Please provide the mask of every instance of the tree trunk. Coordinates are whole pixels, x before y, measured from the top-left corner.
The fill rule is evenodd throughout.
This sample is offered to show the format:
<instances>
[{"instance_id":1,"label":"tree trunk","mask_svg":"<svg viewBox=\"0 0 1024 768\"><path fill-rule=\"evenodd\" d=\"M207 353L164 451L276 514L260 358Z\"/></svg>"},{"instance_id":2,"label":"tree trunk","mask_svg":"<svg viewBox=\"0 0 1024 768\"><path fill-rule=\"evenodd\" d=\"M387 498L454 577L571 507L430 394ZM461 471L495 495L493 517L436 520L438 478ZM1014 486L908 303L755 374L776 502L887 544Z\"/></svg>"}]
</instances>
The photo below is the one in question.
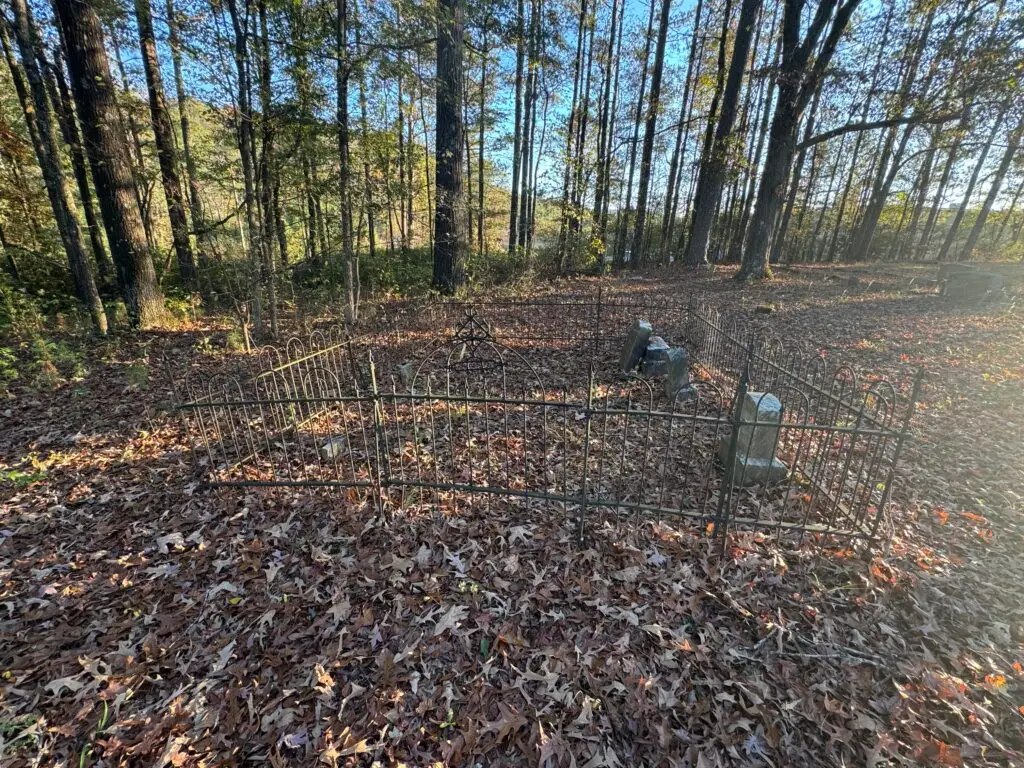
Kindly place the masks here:
<instances>
[{"instance_id":1,"label":"tree trunk","mask_svg":"<svg viewBox=\"0 0 1024 768\"><path fill-rule=\"evenodd\" d=\"M248 45L248 17L240 14L236 0L226 0L234 34L233 52L236 71L236 83L238 94L237 134L242 166L245 198L244 203L249 241L249 257L252 273L250 284L250 298L253 302L252 311L253 325L257 331L262 329L262 306L260 278L263 248L258 213L258 199L256 189L254 133L251 101L250 72ZM327 252L323 243L321 252ZM318 219L322 219L318 208Z\"/></svg>"},{"instance_id":2,"label":"tree trunk","mask_svg":"<svg viewBox=\"0 0 1024 768\"><path fill-rule=\"evenodd\" d=\"M1004 177L1019 147L1020 141L1020 127L1013 130L1008 138L1007 146L993 177L988 193L963 248L957 257L958 261L969 259L1001 186ZM960 207L957 212L939 256L939 261L945 260L957 234L979 176L1008 108L1003 107L995 121L992 130L973 172Z\"/></svg>"},{"instance_id":3,"label":"tree trunk","mask_svg":"<svg viewBox=\"0 0 1024 768\"><path fill-rule=\"evenodd\" d=\"M464 268L468 246L465 230L465 193L463 186L461 157L463 141L463 0L440 0L437 8L436 99L435 179L436 203L433 272L433 286L444 294L454 294L465 282Z\"/></svg>"},{"instance_id":4,"label":"tree trunk","mask_svg":"<svg viewBox=\"0 0 1024 768\"><path fill-rule=\"evenodd\" d=\"M743 262L737 277L741 280L766 277L768 273L767 257L776 220L779 214L796 148L796 138L802 114L812 95L818 88L859 0L820 0L805 37L801 41L801 18L804 4L799 0L785 0L783 24L783 54L778 79L779 96L774 116L755 208L744 242ZM827 25L829 30L819 47L819 40ZM820 48L814 62L810 64L811 53Z\"/></svg>"},{"instance_id":5,"label":"tree trunk","mask_svg":"<svg viewBox=\"0 0 1024 768\"><path fill-rule=\"evenodd\" d=\"M340 217L346 323L350 326L358 320L357 270L352 239L350 148L349 143L349 78L351 69L348 48L348 33L347 0L337 0L337 28L336 47L338 58L336 73L339 170ZM399 107L399 135L402 131L402 111Z\"/></svg>"},{"instance_id":6,"label":"tree trunk","mask_svg":"<svg viewBox=\"0 0 1024 768\"><path fill-rule=\"evenodd\" d=\"M485 203L485 179L484 175L485 159L485 140L487 97L487 87L488 33L489 14L485 10L482 26L480 96L479 106L480 110L478 138L478 169L477 173L478 189L478 223L477 227L478 239L478 250L480 254L486 256L486 243L485 222L486 218Z\"/></svg>"},{"instance_id":7,"label":"tree trunk","mask_svg":"<svg viewBox=\"0 0 1024 768\"><path fill-rule=\"evenodd\" d=\"M258 0L259 36L257 41L259 60L259 88L261 111L261 144L257 187L262 215L260 223L261 261L260 271L262 284L266 292L269 315L270 336L274 339L278 338L278 323L276 293L276 270L274 257L275 223L273 199L274 143L274 130L271 121L272 106L270 93L271 83L270 43L268 33L266 0Z\"/></svg>"},{"instance_id":8,"label":"tree trunk","mask_svg":"<svg viewBox=\"0 0 1024 768\"><path fill-rule=\"evenodd\" d=\"M55 98L51 99L59 120L62 135L70 150L72 166L84 212L93 253L102 283L107 283L113 276L113 266L103 238L102 225L97 215L95 202L90 184L88 168L76 115L67 83L62 60L63 55L58 45L54 51L53 71L51 79L55 86Z\"/></svg>"},{"instance_id":9,"label":"tree trunk","mask_svg":"<svg viewBox=\"0 0 1024 768\"><path fill-rule=\"evenodd\" d=\"M787 197L785 208L779 225L776 229L773 238L772 253L778 261L782 259L782 253L799 190L799 182L802 176L807 151L805 147L798 153L789 193ZM820 89L812 100L807 117L804 134L805 140L812 136L816 120L818 106L820 102ZM811 149L815 153L813 157L817 157L817 148L815 147ZM813 182L813 166L811 180Z\"/></svg>"},{"instance_id":10,"label":"tree trunk","mask_svg":"<svg viewBox=\"0 0 1024 768\"><path fill-rule=\"evenodd\" d=\"M616 64L613 53L616 44L617 28L618 0L613 0L610 21L610 31L604 54L604 71L598 129L598 143L593 222L593 240L599 244L600 254L599 273L604 271L605 234L601 215L608 192L609 182L606 155L610 150L611 140L609 130L613 76L612 69Z\"/></svg>"},{"instance_id":11,"label":"tree trunk","mask_svg":"<svg viewBox=\"0 0 1024 768\"><path fill-rule=\"evenodd\" d=\"M575 177L575 164L581 160L574 149L578 146L578 122L580 118L578 107L585 51L587 0L581 0L578 16L576 50L574 60L572 98L566 131L566 144L563 173L559 236L557 249L559 264L559 274L566 274L570 263L569 229L570 211L573 201L571 185Z\"/></svg>"},{"instance_id":12,"label":"tree trunk","mask_svg":"<svg viewBox=\"0 0 1024 768\"><path fill-rule=\"evenodd\" d=\"M204 274L210 267L211 236L207 229L205 213L199 186L198 173L192 150L191 127L187 105L188 99L182 71L182 60L177 18L173 0L167 0L167 14L168 40L170 48L174 75L177 106L182 142L181 150L186 172L189 194L189 210L192 230L195 234L199 268L200 290L204 290Z\"/></svg>"},{"instance_id":13,"label":"tree trunk","mask_svg":"<svg viewBox=\"0 0 1024 768\"><path fill-rule=\"evenodd\" d=\"M359 71L358 94L360 113L360 152L363 163L364 187L364 204L367 221L368 251L371 262L376 262L376 234L374 216L375 210L369 150L369 131L367 115L368 104L366 94L365 67L361 67ZM361 36L362 26L361 17L358 12L358 4L353 0L356 55L361 56Z\"/></svg>"},{"instance_id":14,"label":"tree trunk","mask_svg":"<svg viewBox=\"0 0 1024 768\"><path fill-rule=\"evenodd\" d=\"M155 254L158 250L154 231L153 213L149 185L145 183L145 160L143 152L139 126L130 103L125 110L118 101L118 113L122 119L123 128L131 140L132 157L136 177L139 183L134 187L143 222L147 244L151 254ZM127 101L134 101L134 96L121 53L117 27L111 30L110 39L121 82L121 89Z\"/></svg>"},{"instance_id":15,"label":"tree trunk","mask_svg":"<svg viewBox=\"0 0 1024 768\"><path fill-rule=\"evenodd\" d=\"M691 266L707 263L709 240L715 212L728 169L728 157L733 126L752 35L762 0L743 0L726 82L722 97L721 110L711 149L699 174L690 233L684 258L684 264Z\"/></svg>"},{"instance_id":16,"label":"tree trunk","mask_svg":"<svg viewBox=\"0 0 1024 768\"><path fill-rule=\"evenodd\" d=\"M150 0L134 0L141 52L146 78L152 124L157 149L162 181L169 217L174 250L178 261L179 273L183 286L189 290L197 288L198 278L189 238L189 228L178 168L174 135L163 87L153 28Z\"/></svg>"},{"instance_id":17,"label":"tree trunk","mask_svg":"<svg viewBox=\"0 0 1024 768\"><path fill-rule=\"evenodd\" d=\"M82 124L86 148L110 246L130 321L135 327L149 327L157 324L163 316L163 299L157 281L152 259L146 245L144 224L135 193L135 182L130 151L123 133L117 110L115 90L103 44L103 30L99 17L86 0L64 0L54 5L66 51L73 92Z\"/></svg>"},{"instance_id":18,"label":"tree trunk","mask_svg":"<svg viewBox=\"0 0 1024 768\"><path fill-rule=\"evenodd\" d=\"M647 208L655 134L658 114L660 110L661 84L664 67L665 51L671 6L671 0L662 0L654 64L652 71L650 96L648 100L644 139L641 158L640 173L632 249L634 254L633 264L638 266L647 262L647 252L645 239ZM761 0L747 0L758 6Z\"/></svg>"},{"instance_id":19,"label":"tree trunk","mask_svg":"<svg viewBox=\"0 0 1024 768\"><path fill-rule=\"evenodd\" d=\"M536 186L535 182L534 143L536 127L536 109L541 61L539 56L541 7L540 0L532 0L527 55L529 73L526 85L522 156L520 171L522 178L520 185L519 239L518 246L528 263L530 255L534 222L533 216Z\"/></svg>"},{"instance_id":20,"label":"tree trunk","mask_svg":"<svg viewBox=\"0 0 1024 768\"><path fill-rule=\"evenodd\" d=\"M612 88L612 99L606 134L606 145L604 157L604 177L608 188L605 192L601 208L598 213L599 219L599 228L606 254L603 261L607 262L607 235L609 211L611 195L610 187L611 181L611 171L614 153L613 148L613 142L617 120L619 89L619 80L621 65L621 51L623 35L625 4L624 0L620 4L616 50L614 57L614 82ZM621 182L618 189L621 198Z\"/></svg>"},{"instance_id":21,"label":"tree trunk","mask_svg":"<svg viewBox=\"0 0 1024 768\"><path fill-rule=\"evenodd\" d=\"M706 167L710 159L716 130L719 106L726 81L726 56L732 8L731 0L724 1L722 24L718 41L716 76L715 85L709 107L699 161L699 168ZM680 251L684 242L688 245L692 237L694 217L688 212L687 217L690 222L689 229L685 228L680 234ZM707 225L710 233L711 222L720 206L720 191L719 195L710 201L711 217ZM691 198L696 206L698 193L699 172L693 181ZM683 262L689 266L696 266L699 262L688 264L684 255Z\"/></svg>"},{"instance_id":22,"label":"tree trunk","mask_svg":"<svg viewBox=\"0 0 1024 768\"><path fill-rule=\"evenodd\" d=\"M525 5L524 0L517 0L517 16L515 93L513 139L512 174L510 201L508 252L511 256L514 252L518 241L521 149L523 141L523 82L525 58L525 23L524 19Z\"/></svg>"},{"instance_id":23,"label":"tree trunk","mask_svg":"<svg viewBox=\"0 0 1024 768\"><path fill-rule=\"evenodd\" d=\"M687 66L673 152L671 159L665 197L659 259L663 264L668 262L675 225L679 189L685 163L686 146L689 134L690 118L689 112L691 89L691 83L697 51L701 19L703 8L703 0L697 0L695 11L694 23L687 60Z\"/></svg>"},{"instance_id":24,"label":"tree trunk","mask_svg":"<svg viewBox=\"0 0 1024 768\"><path fill-rule=\"evenodd\" d=\"M61 166L56 130L53 122L43 77L36 58L36 53L40 43L37 37L26 0L12 0L15 19L13 27L28 84L26 89L7 37L6 22L0 18L0 39L23 110L29 132L42 173L46 190L66 254L76 294L91 316L95 330L101 335L107 332L106 316L89 264L83 237L76 215L73 193Z\"/></svg>"},{"instance_id":25,"label":"tree trunk","mask_svg":"<svg viewBox=\"0 0 1024 768\"><path fill-rule=\"evenodd\" d=\"M645 39L645 45L637 101L634 112L633 129L631 144L627 186L624 201L620 200L617 214L614 265L618 269L625 265L626 246L636 160L640 125L646 90L648 67L653 31L653 25L655 4L652 0L649 9L649 15ZM631 261L635 258L635 254L631 254Z\"/></svg>"}]
</instances>

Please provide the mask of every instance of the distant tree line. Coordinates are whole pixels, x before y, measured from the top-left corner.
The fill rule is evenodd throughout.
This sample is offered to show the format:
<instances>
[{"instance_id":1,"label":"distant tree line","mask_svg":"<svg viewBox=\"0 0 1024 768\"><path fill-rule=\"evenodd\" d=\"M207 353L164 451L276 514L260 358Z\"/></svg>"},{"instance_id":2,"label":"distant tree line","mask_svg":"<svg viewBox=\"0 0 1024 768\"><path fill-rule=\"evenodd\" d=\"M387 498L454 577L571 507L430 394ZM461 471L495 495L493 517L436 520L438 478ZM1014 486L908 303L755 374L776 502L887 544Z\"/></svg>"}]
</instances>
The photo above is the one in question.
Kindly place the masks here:
<instances>
[{"instance_id":1,"label":"distant tree line","mask_svg":"<svg viewBox=\"0 0 1024 768\"><path fill-rule=\"evenodd\" d=\"M743 280L765 277L773 262L1022 258L1024 99L1019 98L1024 28L1021 0L904 0L876 5L854 0L653 0L645 6L614 0L108 0L3 0L0 36L6 68L0 75L0 242L4 290L66 289L105 333L111 303L123 304L130 325L159 325L166 295L194 295L245 314L256 328L276 335L279 308L297 286L337 286L346 318L356 320L363 290L426 285L451 294L469 281L505 280L533 272L568 275L668 264L737 263Z\"/></svg>"}]
</instances>

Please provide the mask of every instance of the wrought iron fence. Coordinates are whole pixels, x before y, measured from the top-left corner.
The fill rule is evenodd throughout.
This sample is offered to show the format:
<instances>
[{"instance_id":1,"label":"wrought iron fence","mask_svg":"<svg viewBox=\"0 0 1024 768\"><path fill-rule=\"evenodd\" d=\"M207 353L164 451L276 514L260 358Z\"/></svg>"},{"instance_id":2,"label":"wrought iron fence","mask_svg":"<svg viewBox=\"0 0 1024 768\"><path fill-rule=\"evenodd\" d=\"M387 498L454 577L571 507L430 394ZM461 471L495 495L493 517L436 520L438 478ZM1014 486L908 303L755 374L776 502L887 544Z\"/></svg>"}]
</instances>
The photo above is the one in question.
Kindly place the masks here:
<instances>
[{"instance_id":1,"label":"wrought iron fence","mask_svg":"<svg viewBox=\"0 0 1024 768\"><path fill-rule=\"evenodd\" d=\"M175 387L205 483L211 486L286 486L329 489L388 509L445 506L501 500L530 508L555 506L573 520L580 537L595 520L646 516L690 519L721 535L732 526L876 540L879 536L920 378L903 398L893 385L880 379L864 386L846 365L831 370L824 359L789 355L781 343L703 305L681 302L643 307L692 351L694 386L670 397L652 381L614 370L609 347L640 311L630 302L599 298L589 303L578 297L559 302L442 305L431 318L412 314L402 330L406 343L373 344L371 339L317 331L306 341L290 340L282 350L266 348L251 356L250 376L185 376ZM461 323L431 342L421 339L430 324L452 325L445 313L462 311ZM560 368L550 363L556 353L569 361ZM768 402L774 406L770 420L761 415Z\"/></svg>"}]
</instances>

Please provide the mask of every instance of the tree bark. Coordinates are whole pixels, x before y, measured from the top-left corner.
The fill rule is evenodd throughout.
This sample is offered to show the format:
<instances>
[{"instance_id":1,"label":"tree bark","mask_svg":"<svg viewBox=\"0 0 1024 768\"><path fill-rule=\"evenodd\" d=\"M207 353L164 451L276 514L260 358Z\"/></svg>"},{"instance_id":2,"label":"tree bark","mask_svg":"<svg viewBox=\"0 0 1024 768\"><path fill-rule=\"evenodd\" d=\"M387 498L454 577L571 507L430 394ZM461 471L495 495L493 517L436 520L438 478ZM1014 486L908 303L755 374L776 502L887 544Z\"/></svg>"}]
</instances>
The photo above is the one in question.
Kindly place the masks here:
<instances>
[{"instance_id":1,"label":"tree bark","mask_svg":"<svg viewBox=\"0 0 1024 768\"><path fill-rule=\"evenodd\" d=\"M70 150L72 166L84 212L91 245L101 281L106 284L113 276L113 266L103 238L102 225L97 214L95 201L90 183L88 169L80 131L71 96L68 87L62 59L63 55L58 45L55 49L51 77L54 87L54 96L51 100L58 117L63 137Z\"/></svg>"},{"instance_id":2,"label":"tree bark","mask_svg":"<svg viewBox=\"0 0 1024 768\"><path fill-rule=\"evenodd\" d=\"M741 280L766 277L768 273L767 257L776 220L779 214L796 148L796 137L803 111L813 94L818 88L859 0L821 0L803 40L801 40L801 19L804 3L800 0L785 0L783 22L783 52L778 81L778 97L756 203L744 243L743 262L737 277ZM816 49L818 54L811 65L811 56ZM827 25L828 33L818 46Z\"/></svg>"},{"instance_id":3,"label":"tree bark","mask_svg":"<svg viewBox=\"0 0 1024 768\"><path fill-rule=\"evenodd\" d=\"M616 45L617 28L618 0L613 0L610 21L610 30L605 52L604 72L598 130L598 144L594 210L593 217L594 228L593 239L599 244L600 254L599 273L604 271L605 234L601 215L608 192L609 182L608 166L606 162L606 153L610 153L611 137L609 130L613 76L612 69L616 64L613 53Z\"/></svg>"},{"instance_id":4,"label":"tree bark","mask_svg":"<svg viewBox=\"0 0 1024 768\"><path fill-rule=\"evenodd\" d=\"M513 254L518 242L520 178L520 170L523 133L523 86L525 55L525 23L524 19L525 5L524 0L517 0L517 15L515 95L513 138L512 177L510 199L508 254Z\"/></svg>"},{"instance_id":5,"label":"tree bark","mask_svg":"<svg viewBox=\"0 0 1024 768\"><path fill-rule=\"evenodd\" d=\"M685 162L685 154L690 124L689 114L691 83L697 51L701 19L703 8L703 0L697 0L688 56L681 104L665 195L659 260L664 263L668 263L672 239L674 232L679 190Z\"/></svg>"},{"instance_id":6,"label":"tree bark","mask_svg":"<svg viewBox=\"0 0 1024 768\"><path fill-rule=\"evenodd\" d=\"M349 80L351 68L348 47L348 23L347 0L337 0L337 28L336 47L338 58L336 73L339 169L340 218L345 303L344 307L346 323L350 326L358 320L357 266L353 250L352 231L351 183L349 133ZM401 107L399 113L399 134L402 130Z\"/></svg>"},{"instance_id":7,"label":"tree bark","mask_svg":"<svg viewBox=\"0 0 1024 768\"><path fill-rule=\"evenodd\" d=\"M256 189L256 163L252 105L251 96L248 32L248 12L244 17L239 11L237 0L226 0L234 35L233 55L236 69L236 82L238 101L236 130L242 166L245 198L244 204L249 241L249 257L252 273L250 281L250 298L253 303L252 310L253 325L257 331L262 330L262 288L260 279L263 246L258 211L258 199ZM321 252L326 252L326 244L322 243ZM321 220L319 208L317 218Z\"/></svg>"},{"instance_id":8,"label":"tree bark","mask_svg":"<svg viewBox=\"0 0 1024 768\"><path fill-rule=\"evenodd\" d=\"M614 265L617 270L625 264L626 246L632 197L632 193L639 137L639 132L646 90L649 59L652 39L655 4L653 0L650 4L639 88L634 114L629 166L625 196L624 200L619 201L616 226ZM630 254L632 262L636 254Z\"/></svg>"},{"instance_id":9,"label":"tree bark","mask_svg":"<svg viewBox=\"0 0 1024 768\"><path fill-rule=\"evenodd\" d=\"M691 266L707 263L709 240L715 212L726 176L729 148L744 71L749 53L752 34L761 5L761 0L743 0L725 87L723 93L719 118L710 152L699 174L690 233L684 258L684 264Z\"/></svg>"},{"instance_id":10,"label":"tree bark","mask_svg":"<svg viewBox=\"0 0 1024 768\"><path fill-rule=\"evenodd\" d=\"M130 322L136 327L152 327L163 318L163 302L151 256L146 245L144 224L138 204L130 150L121 128L116 102L115 89L103 43L103 29L98 15L86 0L64 0L54 5L65 47L74 97L82 123L85 145L120 286Z\"/></svg>"},{"instance_id":11,"label":"tree bark","mask_svg":"<svg viewBox=\"0 0 1024 768\"><path fill-rule=\"evenodd\" d=\"M436 93L435 185L436 201L433 271L433 286L442 293L452 295L466 282L464 268L468 246L465 230L465 192L463 186L461 157L463 141L463 0L439 0L437 12Z\"/></svg>"},{"instance_id":12,"label":"tree bark","mask_svg":"<svg viewBox=\"0 0 1024 768\"><path fill-rule=\"evenodd\" d=\"M261 112L261 135L259 169L257 184L261 212L260 255L261 262L260 271L262 284L266 291L269 314L270 337L276 339L278 335L278 321L276 295L276 270L274 257L275 221L273 197L274 149L274 127L271 121L272 108L270 91L271 82L270 46L268 32L266 0L258 0L259 36L257 43L259 70L259 89Z\"/></svg>"},{"instance_id":13,"label":"tree bark","mask_svg":"<svg viewBox=\"0 0 1024 768\"><path fill-rule=\"evenodd\" d=\"M141 54L146 78L152 124L157 149L163 187L169 216L173 245L178 263L180 278L185 289L195 289L198 284L198 276L189 238L189 229L177 160L174 134L163 86L153 29L152 12L149 0L134 0Z\"/></svg>"},{"instance_id":14,"label":"tree bark","mask_svg":"<svg viewBox=\"0 0 1024 768\"><path fill-rule=\"evenodd\" d=\"M485 179L484 175L485 161L485 141L487 98L487 66L489 53L488 46L488 34L489 12L485 10L482 25L480 98L479 105L480 110L478 132L478 154L477 158L478 166L477 176L478 188L478 222L477 226L478 242L478 252L485 257L487 252L485 226L486 222L485 199Z\"/></svg>"},{"instance_id":15,"label":"tree bark","mask_svg":"<svg viewBox=\"0 0 1024 768\"><path fill-rule=\"evenodd\" d=\"M1008 104L1000 108L989 135L967 185L960 205L950 226L938 256L938 261L944 261L948 256L958 234L979 177L1008 109ZM1019 137L1011 137L1008 145L1013 148L1008 157L1004 153L997 175L1001 183L1000 172L1006 174L1002 164L1005 160L1007 169L1019 141ZM976 234L972 229L974 237L973 243L969 238L966 248L960 253L958 260L968 257L975 244L980 231L980 226ZM987 199L979 216L982 227L993 202Z\"/></svg>"},{"instance_id":16,"label":"tree bark","mask_svg":"<svg viewBox=\"0 0 1024 768\"><path fill-rule=\"evenodd\" d=\"M76 215L74 200L70 184L62 170L55 127L52 118L44 81L36 56L40 43L35 33L26 0L13 0L14 20L13 27L28 84L26 89L7 37L6 21L0 17L0 39L23 110L29 132L43 176L44 183L68 262L76 294L91 316L96 332L102 335L107 331L106 317L89 264L83 237Z\"/></svg>"},{"instance_id":17,"label":"tree bark","mask_svg":"<svg viewBox=\"0 0 1024 768\"><path fill-rule=\"evenodd\" d=\"M661 86L664 67L665 51L671 6L671 0L662 0L654 64L652 71L650 96L648 100L644 139L641 158L639 185L632 248L634 255L633 264L638 266L647 262L647 252L645 238L647 209L654 142L661 97ZM759 6L761 0L746 0Z\"/></svg>"},{"instance_id":18,"label":"tree bark","mask_svg":"<svg viewBox=\"0 0 1024 768\"><path fill-rule=\"evenodd\" d=\"M181 150L186 172L189 195L189 211L192 231L195 233L199 268L200 290L204 290L205 283L204 272L209 269L211 244L211 237L207 229L205 213L198 178L198 172L192 150L191 127L187 106L188 98L184 83L178 21L173 0L166 0L167 22L176 93L178 115L182 141Z\"/></svg>"}]
</instances>

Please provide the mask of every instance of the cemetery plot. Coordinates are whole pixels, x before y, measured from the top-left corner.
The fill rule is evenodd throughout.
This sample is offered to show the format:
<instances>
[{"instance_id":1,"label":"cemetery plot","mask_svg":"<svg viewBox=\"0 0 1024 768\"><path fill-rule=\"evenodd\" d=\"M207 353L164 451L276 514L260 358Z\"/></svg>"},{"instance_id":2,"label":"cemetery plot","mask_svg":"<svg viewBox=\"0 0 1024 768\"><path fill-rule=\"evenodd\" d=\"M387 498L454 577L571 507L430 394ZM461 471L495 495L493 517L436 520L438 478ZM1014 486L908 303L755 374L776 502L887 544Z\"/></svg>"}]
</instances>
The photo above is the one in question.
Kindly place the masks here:
<instances>
[{"instance_id":1,"label":"cemetery plot","mask_svg":"<svg viewBox=\"0 0 1024 768\"><path fill-rule=\"evenodd\" d=\"M336 489L363 496L384 511L456 497L507 497L534 511L547 506L573 518L581 538L595 517L691 517L721 536L732 526L876 539L889 499L909 405L898 403L893 387L879 381L864 390L850 370L787 356L779 343L695 303L676 306L677 325L658 324L658 331L684 344L671 347L648 320L634 320L621 334L617 359L608 347L610 332L599 327L574 338L569 332L580 318L610 317L614 302L558 304L565 334L556 347L549 324L530 331L525 321L541 304L462 309L462 320L451 332L424 343L417 328L397 332L378 354L368 339L340 342L321 333L304 344L293 340L281 355L264 352L265 368L246 381L214 375L183 408L196 435L207 482L212 485L293 486ZM497 336L487 313L513 321L521 335L512 346ZM389 367L398 374L385 381L382 374Z\"/></svg>"}]
</instances>

